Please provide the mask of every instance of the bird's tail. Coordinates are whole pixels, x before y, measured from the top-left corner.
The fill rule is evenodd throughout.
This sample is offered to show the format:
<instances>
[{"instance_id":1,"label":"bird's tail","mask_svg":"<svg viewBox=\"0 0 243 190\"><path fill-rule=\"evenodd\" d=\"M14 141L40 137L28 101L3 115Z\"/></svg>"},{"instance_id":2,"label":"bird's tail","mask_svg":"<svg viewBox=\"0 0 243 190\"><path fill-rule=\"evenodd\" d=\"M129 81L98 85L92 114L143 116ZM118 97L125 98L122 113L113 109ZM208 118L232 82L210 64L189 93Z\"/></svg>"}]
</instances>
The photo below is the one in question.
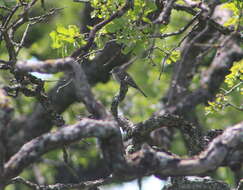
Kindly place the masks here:
<instances>
[{"instance_id":1,"label":"bird's tail","mask_svg":"<svg viewBox=\"0 0 243 190\"><path fill-rule=\"evenodd\" d=\"M147 98L147 96L139 87L138 89L143 95L143 96Z\"/></svg>"}]
</instances>

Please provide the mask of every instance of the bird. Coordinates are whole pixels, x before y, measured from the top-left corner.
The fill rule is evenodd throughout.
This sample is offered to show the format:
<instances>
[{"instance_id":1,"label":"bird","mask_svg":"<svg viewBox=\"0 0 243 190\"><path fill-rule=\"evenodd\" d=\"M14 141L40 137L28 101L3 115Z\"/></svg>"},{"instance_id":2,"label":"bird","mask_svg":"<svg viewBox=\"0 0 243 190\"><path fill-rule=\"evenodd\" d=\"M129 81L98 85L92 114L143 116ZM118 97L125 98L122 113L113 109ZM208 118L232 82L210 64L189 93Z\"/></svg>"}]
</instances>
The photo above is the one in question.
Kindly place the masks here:
<instances>
[{"instance_id":1,"label":"bird","mask_svg":"<svg viewBox=\"0 0 243 190\"><path fill-rule=\"evenodd\" d=\"M114 67L111 71L110 73L112 74L114 79L118 82L121 83L121 81L125 82L126 85L127 83L127 85L132 87L136 89L141 93L142 93L144 97L148 97L147 96L138 86L129 74L124 70L118 67Z\"/></svg>"}]
</instances>

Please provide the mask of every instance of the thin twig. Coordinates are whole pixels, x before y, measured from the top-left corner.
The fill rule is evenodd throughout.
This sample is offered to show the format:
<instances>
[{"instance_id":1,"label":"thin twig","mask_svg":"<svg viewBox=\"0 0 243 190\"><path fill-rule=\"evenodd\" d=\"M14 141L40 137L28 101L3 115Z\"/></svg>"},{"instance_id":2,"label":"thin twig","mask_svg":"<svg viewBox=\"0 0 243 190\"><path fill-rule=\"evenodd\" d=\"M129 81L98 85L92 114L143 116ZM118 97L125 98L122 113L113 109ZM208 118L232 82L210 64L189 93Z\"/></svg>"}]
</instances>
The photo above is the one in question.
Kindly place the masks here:
<instances>
[{"instance_id":1,"label":"thin twig","mask_svg":"<svg viewBox=\"0 0 243 190\"><path fill-rule=\"evenodd\" d=\"M182 27L182 28L175 32L168 33L156 35L152 35L149 37L154 38L160 38L160 39L172 36L181 34L187 30L195 21L200 16L202 12L198 12L186 25L187 26Z\"/></svg>"},{"instance_id":2,"label":"thin twig","mask_svg":"<svg viewBox=\"0 0 243 190\"><path fill-rule=\"evenodd\" d=\"M59 86L56 92L59 93L60 90L65 87L69 85L73 80L73 78L71 78L68 82L61 86Z\"/></svg>"},{"instance_id":3,"label":"thin twig","mask_svg":"<svg viewBox=\"0 0 243 190\"><path fill-rule=\"evenodd\" d=\"M18 54L20 50L23 46L26 38L27 36L28 31L30 26L30 24L28 24L24 32L21 40L19 45L16 50L16 54Z\"/></svg>"},{"instance_id":4,"label":"thin twig","mask_svg":"<svg viewBox=\"0 0 243 190\"><path fill-rule=\"evenodd\" d=\"M237 88L242 84L243 84L243 81L240 81L240 82L231 88L230 90L226 91L225 91L224 95L227 95L233 91Z\"/></svg>"}]
</instances>

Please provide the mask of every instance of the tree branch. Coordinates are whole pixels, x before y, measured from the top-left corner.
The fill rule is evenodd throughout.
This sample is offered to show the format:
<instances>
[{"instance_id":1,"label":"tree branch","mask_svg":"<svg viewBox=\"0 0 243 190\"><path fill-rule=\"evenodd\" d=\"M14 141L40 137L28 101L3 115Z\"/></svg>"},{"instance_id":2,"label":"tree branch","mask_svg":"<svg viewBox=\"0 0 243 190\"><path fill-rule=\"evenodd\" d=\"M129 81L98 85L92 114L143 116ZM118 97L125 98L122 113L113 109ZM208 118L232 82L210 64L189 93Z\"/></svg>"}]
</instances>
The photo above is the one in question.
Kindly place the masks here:
<instances>
[{"instance_id":1,"label":"tree branch","mask_svg":"<svg viewBox=\"0 0 243 190\"><path fill-rule=\"evenodd\" d=\"M83 138L94 137L98 137L101 141L105 141L113 139L112 146L114 150L105 156L113 155L108 159L112 161L110 164L118 165L125 161L121 159L123 158L120 132L115 122L103 120L101 121L88 119L84 119L79 122L73 125L66 127L60 128L57 132L45 134L32 140L24 145L15 155L11 157L9 161L5 164L4 169L4 174L2 175L4 179L8 179L12 178L16 176L25 168L32 163L36 161L39 157L45 153L54 149L63 147L63 145L69 144L79 140ZM104 146L111 146L111 144L108 144Z\"/></svg>"},{"instance_id":2,"label":"tree branch","mask_svg":"<svg viewBox=\"0 0 243 190\"><path fill-rule=\"evenodd\" d=\"M102 185L108 182L110 180L104 179L103 179L92 181L81 182L76 184L63 184L59 183L51 185L39 185L24 179L24 178L18 176L12 179L11 180L9 184L11 184L20 183L25 185L35 190L48 190L46 189L55 190L67 190L75 188L90 189L95 189L95 187Z\"/></svg>"},{"instance_id":3,"label":"tree branch","mask_svg":"<svg viewBox=\"0 0 243 190\"><path fill-rule=\"evenodd\" d=\"M163 11L161 12L159 16L153 23L156 24L162 24L166 25L168 24L170 20L169 21L171 13L171 12L173 8L173 4L177 1L175 0L167 0L165 4L164 5Z\"/></svg>"},{"instance_id":4,"label":"tree branch","mask_svg":"<svg viewBox=\"0 0 243 190\"><path fill-rule=\"evenodd\" d=\"M160 152L152 150L148 145L144 145L141 150L132 154L127 156L127 164L125 161L123 156L124 154L121 142L120 132L115 123L111 121L100 121L88 119L84 119L76 124L66 127L60 129L56 132L43 135L27 143L5 164L4 169L3 178L9 180L19 174L26 167L37 160L40 156L49 151L63 146L63 145L72 143L82 138L93 137L98 137L101 141L101 146L104 157L109 164L116 177L123 179L133 179L139 176L154 174L160 177L188 175L200 175L213 170L222 165L229 164L232 160L236 160L236 156L232 157L232 151L236 151L243 147L242 141L243 135L243 122L240 123L232 127L228 128L211 142L206 150L197 156L187 159L183 159L165 152Z\"/></svg>"},{"instance_id":5,"label":"tree branch","mask_svg":"<svg viewBox=\"0 0 243 190\"><path fill-rule=\"evenodd\" d=\"M228 184L224 183L224 182L212 179L208 177L200 177L193 176L189 177L178 177L172 178L170 183L163 188L163 190L196 190L194 189L201 190L206 190L204 189L211 190L231 190L231 189Z\"/></svg>"}]
</instances>

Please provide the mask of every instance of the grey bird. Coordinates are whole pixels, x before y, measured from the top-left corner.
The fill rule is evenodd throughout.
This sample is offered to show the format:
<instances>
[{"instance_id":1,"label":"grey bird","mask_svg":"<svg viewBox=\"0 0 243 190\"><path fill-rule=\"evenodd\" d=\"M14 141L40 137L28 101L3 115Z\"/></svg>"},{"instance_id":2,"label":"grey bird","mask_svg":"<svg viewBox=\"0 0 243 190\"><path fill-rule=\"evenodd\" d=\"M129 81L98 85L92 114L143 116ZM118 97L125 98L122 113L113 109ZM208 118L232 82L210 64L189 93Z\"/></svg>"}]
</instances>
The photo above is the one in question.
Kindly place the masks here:
<instances>
[{"instance_id":1,"label":"grey bird","mask_svg":"<svg viewBox=\"0 0 243 190\"><path fill-rule=\"evenodd\" d=\"M121 81L125 82L128 85L136 89L142 93L146 98L147 96L138 86L129 74L122 69L118 67L116 67L112 69L110 73L112 73L113 77L117 82L121 83Z\"/></svg>"}]
</instances>

